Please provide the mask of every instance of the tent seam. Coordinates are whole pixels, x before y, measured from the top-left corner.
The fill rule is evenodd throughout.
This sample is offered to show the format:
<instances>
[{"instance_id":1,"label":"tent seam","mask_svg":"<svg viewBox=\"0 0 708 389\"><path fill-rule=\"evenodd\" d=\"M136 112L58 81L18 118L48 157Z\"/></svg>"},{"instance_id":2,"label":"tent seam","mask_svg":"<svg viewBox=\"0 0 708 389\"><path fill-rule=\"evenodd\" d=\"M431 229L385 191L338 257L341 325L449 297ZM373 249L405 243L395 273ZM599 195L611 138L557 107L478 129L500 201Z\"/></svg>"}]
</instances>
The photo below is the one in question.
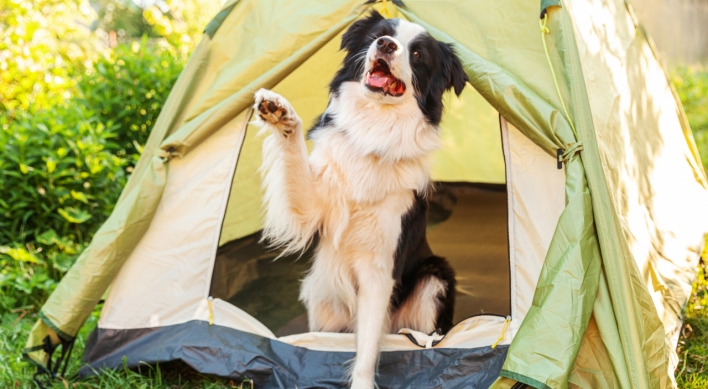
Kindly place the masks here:
<instances>
[{"instance_id":1,"label":"tent seam","mask_svg":"<svg viewBox=\"0 0 708 389\"><path fill-rule=\"evenodd\" d=\"M510 267L511 301L512 299L511 314L513 319L518 313L517 299L516 297L517 283L516 271L517 273L514 238L515 238L516 220L513 216L515 199L513 190L511 186L513 181L511 169L507 168L507 157L511 165L511 151L509 145L508 126L508 122L500 113L500 124L502 136L502 149L505 159L505 171L507 182L507 194L508 200L507 205L508 235L509 261ZM514 330L514 335L517 333Z\"/></svg>"},{"instance_id":2,"label":"tent seam","mask_svg":"<svg viewBox=\"0 0 708 389\"><path fill-rule=\"evenodd\" d=\"M221 236L223 229L223 224L226 217L226 213L233 184L238 163L246 138L246 132L248 128L249 121L253 112L253 108L248 108L243 123L241 126L241 141L239 142L238 151L234 157L233 161L229 170L231 179L228 182L228 188L225 192L224 198L222 199L220 208L222 211L220 214L220 221L212 251L214 254L210 261L209 272L209 281L206 285L206 289L204 294L204 298L208 298L210 295L213 276L217 253Z\"/></svg>"},{"instance_id":3,"label":"tent seam","mask_svg":"<svg viewBox=\"0 0 708 389\"><path fill-rule=\"evenodd\" d=\"M71 341L75 339L75 336L72 336L66 333L57 327L40 309L38 315L42 321L60 337L65 340L67 341Z\"/></svg>"},{"instance_id":4,"label":"tent seam","mask_svg":"<svg viewBox=\"0 0 708 389\"><path fill-rule=\"evenodd\" d=\"M514 372L508 370L502 369L499 375L502 377L512 379L522 383L533 387L537 389L551 389L551 387L546 384L536 380Z\"/></svg>"}]
</instances>

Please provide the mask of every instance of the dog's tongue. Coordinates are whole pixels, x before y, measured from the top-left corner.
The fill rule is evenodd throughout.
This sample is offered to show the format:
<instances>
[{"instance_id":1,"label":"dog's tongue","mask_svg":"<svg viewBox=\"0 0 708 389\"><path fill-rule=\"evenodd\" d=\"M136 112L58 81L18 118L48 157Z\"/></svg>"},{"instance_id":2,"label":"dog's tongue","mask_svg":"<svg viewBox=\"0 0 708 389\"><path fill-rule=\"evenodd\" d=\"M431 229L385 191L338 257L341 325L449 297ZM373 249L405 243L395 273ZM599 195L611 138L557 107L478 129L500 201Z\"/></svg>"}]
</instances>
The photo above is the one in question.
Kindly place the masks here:
<instances>
[{"instance_id":1,"label":"dog's tongue","mask_svg":"<svg viewBox=\"0 0 708 389\"><path fill-rule=\"evenodd\" d=\"M389 74L379 71L377 71L370 74L368 81L369 85L375 87L382 88L386 85L388 85L396 80Z\"/></svg>"}]
</instances>

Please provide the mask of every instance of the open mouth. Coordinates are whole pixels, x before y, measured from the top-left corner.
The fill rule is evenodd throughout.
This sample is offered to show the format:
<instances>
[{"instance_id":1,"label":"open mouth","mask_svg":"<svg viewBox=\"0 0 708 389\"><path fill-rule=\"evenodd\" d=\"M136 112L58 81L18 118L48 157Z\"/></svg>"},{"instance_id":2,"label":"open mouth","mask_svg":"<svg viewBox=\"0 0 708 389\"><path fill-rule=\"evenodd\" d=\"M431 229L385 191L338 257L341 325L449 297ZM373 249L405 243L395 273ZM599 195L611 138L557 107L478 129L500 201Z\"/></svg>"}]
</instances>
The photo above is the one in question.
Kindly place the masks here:
<instances>
[{"instance_id":1,"label":"open mouth","mask_svg":"<svg viewBox=\"0 0 708 389\"><path fill-rule=\"evenodd\" d=\"M382 59L377 59L369 72L368 71L365 77L365 84L370 90L390 95L396 97L403 95L406 89L405 84L391 74L388 63Z\"/></svg>"}]
</instances>

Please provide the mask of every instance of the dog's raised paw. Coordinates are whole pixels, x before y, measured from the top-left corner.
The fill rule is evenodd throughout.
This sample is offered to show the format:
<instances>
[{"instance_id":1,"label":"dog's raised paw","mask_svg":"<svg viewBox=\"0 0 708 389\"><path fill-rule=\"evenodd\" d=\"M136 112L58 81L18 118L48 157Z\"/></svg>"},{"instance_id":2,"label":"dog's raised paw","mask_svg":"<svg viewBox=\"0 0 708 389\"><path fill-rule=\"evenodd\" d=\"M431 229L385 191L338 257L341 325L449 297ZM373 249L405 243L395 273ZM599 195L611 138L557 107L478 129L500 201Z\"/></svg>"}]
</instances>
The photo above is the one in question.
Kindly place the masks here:
<instances>
[{"instance_id":1,"label":"dog's raised paw","mask_svg":"<svg viewBox=\"0 0 708 389\"><path fill-rule=\"evenodd\" d=\"M264 122L271 123L286 136L291 134L295 129L297 125L297 118L292 108L285 98L269 90L261 89L255 95L255 103L254 107L257 111L260 118Z\"/></svg>"}]
</instances>

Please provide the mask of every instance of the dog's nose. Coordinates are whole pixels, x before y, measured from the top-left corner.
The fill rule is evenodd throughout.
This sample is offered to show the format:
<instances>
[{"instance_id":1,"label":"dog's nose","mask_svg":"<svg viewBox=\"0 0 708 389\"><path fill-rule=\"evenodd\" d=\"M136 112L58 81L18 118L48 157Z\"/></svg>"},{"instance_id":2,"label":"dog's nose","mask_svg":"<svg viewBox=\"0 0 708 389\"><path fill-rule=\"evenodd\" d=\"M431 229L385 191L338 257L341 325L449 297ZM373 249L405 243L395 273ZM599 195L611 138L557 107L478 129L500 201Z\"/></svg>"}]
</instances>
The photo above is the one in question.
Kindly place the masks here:
<instances>
[{"instance_id":1,"label":"dog's nose","mask_svg":"<svg viewBox=\"0 0 708 389\"><path fill-rule=\"evenodd\" d=\"M382 37L377 40L377 49L383 53L388 54L392 53L396 51L398 47L395 41L392 39L388 37Z\"/></svg>"}]
</instances>

